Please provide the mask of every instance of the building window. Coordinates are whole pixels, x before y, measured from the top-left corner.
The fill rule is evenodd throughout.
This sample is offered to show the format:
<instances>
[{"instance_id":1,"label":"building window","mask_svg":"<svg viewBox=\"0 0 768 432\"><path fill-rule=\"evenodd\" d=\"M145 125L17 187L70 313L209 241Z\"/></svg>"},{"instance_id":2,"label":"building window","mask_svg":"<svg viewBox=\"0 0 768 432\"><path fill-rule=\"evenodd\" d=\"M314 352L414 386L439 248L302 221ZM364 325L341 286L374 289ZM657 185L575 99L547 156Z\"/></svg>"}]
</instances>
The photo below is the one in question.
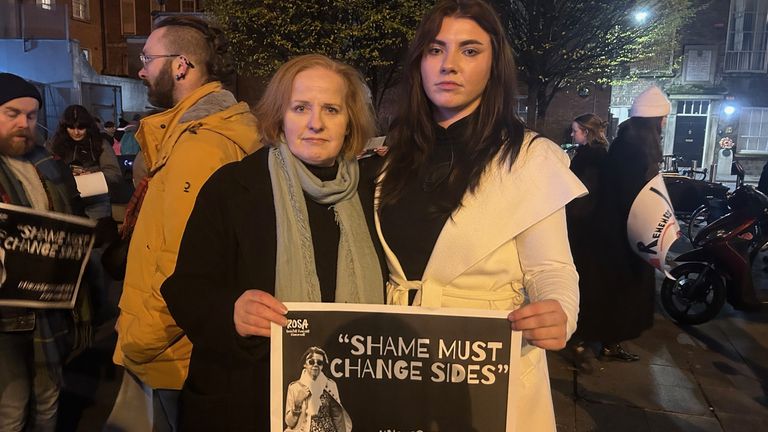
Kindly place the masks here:
<instances>
[{"instance_id":1,"label":"building window","mask_svg":"<svg viewBox=\"0 0 768 432\"><path fill-rule=\"evenodd\" d=\"M90 20L90 0L72 0L72 17L78 19L87 21Z\"/></svg>"},{"instance_id":2,"label":"building window","mask_svg":"<svg viewBox=\"0 0 768 432\"><path fill-rule=\"evenodd\" d=\"M180 9L181 12L196 12L196 1L194 0L181 0Z\"/></svg>"},{"instance_id":3,"label":"building window","mask_svg":"<svg viewBox=\"0 0 768 432\"><path fill-rule=\"evenodd\" d=\"M742 108L739 120L737 148L739 152L751 152L768 153L768 108Z\"/></svg>"},{"instance_id":4,"label":"building window","mask_svg":"<svg viewBox=\"0 0 768 432\"><path fill-rule=\"evenodd\" d=\"M709 105L709 101L705 100L681 100L677 102L677 108L676 115L687 115L704 116L708 115Z\"/></svg>"},{"instance_id":5,"label":"building window","mask_svg":"<svg viewBox=\"0 0 768 432\"><path fill-rule=\"evenodd\" d=\"M135 5L135 0L121 0L120 4L121 6L121 18L122 34L127 34L131 35L136 33Z\"/></svg>"},{"instance_id":6,"label":"building window","mask_svg":"<svg viewBox=\"0 0 768 432\"><path fill-rule=\"evenodd\" d=\"M37 0L36 4L37 3L41 9L46 10L53 10L54 6L55 0Z\"/></svg>"},{"instance_id":7,"label":"building window","mask_svg":"<svg viewBox=\"0 0 768 432\"><path fill-rule=\"evenodd\" d=\"M766 72L767 26L768 0L732 0L731 5L726 48L725 67L725 72Z\"/></svg>"}]
</instances>

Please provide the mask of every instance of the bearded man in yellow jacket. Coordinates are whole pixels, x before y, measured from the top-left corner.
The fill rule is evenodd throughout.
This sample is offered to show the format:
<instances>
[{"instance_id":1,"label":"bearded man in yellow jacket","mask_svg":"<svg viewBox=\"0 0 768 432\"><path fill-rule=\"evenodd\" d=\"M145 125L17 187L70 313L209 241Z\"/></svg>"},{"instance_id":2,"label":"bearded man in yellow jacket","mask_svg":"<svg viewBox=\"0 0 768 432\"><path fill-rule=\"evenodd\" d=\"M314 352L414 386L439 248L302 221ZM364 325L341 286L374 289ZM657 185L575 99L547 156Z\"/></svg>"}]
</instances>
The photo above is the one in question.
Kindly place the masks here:
<instances>
[{"instance_id":1,"label":"bearded man in yellow jacket","mask_svg":"<svg viewBox=\"0 0 768 432\"><path fill-rule=\"evenodd\" d=\"M149 101L153 105L168 110L143 119L136 135L149 174L148 183L138 185L137 190L146 190L131 241L117 327L118 339L113 361L127 369L126 379L131 379L153 397L154 430L175 430L178 395L187 374L192 345L173 319L160 293L161 284L173 272L183 231L199 191L211 174L224 164L239 160L259 147L256 121L246 103L237 103L232 93L223 89L220 79L233 70L226 54L226 42L220 31L202 20L190 17L169 17L159 23L148 38L140 58L143 64L139 76L148 88ZM145 425L134 424L129 430L141 430Z\"/></svg>"}]
</instances>

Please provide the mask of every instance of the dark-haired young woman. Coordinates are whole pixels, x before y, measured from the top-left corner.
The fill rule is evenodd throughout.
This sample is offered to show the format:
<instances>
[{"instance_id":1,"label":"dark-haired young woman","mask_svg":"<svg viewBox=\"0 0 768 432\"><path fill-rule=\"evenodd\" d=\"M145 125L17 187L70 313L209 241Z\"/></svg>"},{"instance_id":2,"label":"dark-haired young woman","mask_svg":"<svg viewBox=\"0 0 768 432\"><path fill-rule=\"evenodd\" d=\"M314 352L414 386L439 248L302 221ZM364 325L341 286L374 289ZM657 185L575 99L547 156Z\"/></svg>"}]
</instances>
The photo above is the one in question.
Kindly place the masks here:
<instances>
[{"instance_id":1,"label":"dark-haired young woman","mask_svg":"<svg viewBox=\"0 0 768 432\"><path fill-rule=\"evenodd\" d=\"M601 321L600 340L603 344L600 353L601 358L610 360L635 361L639 359L638 355L626 351L620 343L638 337L653 325L655 304L655 270L650 264L641 258L630 248L627 234L628 218L633 202L645 185L659 173L659 167L662 160L662 135L671 106L669 101L658 87L652 86L636 97L630 109L630 118L620 124L616 138L612 141L603 170L601 181L602 189L600 208L604 249L611 252L604 254L602 278L611 284L604 285L598 295L603 306L600 310ZM587 326L594 327L591 321Z\"/></svg>"},{"instance_id":2,"label":"dark-haired young woman","mask_svg":"<svg viewBox=\"0 0 768 432\"><path fill-rule=\"evenodd\" d=\"M71 105L65 109L56 132L51 141L50 146L51 152L69 165L75 176L99 171L103 173L109 187L117 184L121 181L122 177L117 158L110 143L104 140L91 114L82 105ZM96 220L107 217L111 217L111 206L108 193L84 198L85 211L89 218Z\"/></svg>"},{"instance_id":3,"label":"dark-haired young woman","mask_svg":"<svg viewBox=\"0 0 768 432\"><path fill-rule=\"evenodd\" d=\"M390 273L386 296L390 304L510 310L511 329L522 331L525 340L520 377L515 377L518 393L518 430L556 430L544 350L561 350L575 329L578 310L578 277L573 264L566 231L565 204L587 191L568 168L568 158L554 143L526 129L516 114L516 69L508 40L493 9L483 0L445 0L438 3L423 19L411 44L405 66L403 103L386 141L390 148L379 186L378 228L387 256Z\"/></svg>"}]
</instances>

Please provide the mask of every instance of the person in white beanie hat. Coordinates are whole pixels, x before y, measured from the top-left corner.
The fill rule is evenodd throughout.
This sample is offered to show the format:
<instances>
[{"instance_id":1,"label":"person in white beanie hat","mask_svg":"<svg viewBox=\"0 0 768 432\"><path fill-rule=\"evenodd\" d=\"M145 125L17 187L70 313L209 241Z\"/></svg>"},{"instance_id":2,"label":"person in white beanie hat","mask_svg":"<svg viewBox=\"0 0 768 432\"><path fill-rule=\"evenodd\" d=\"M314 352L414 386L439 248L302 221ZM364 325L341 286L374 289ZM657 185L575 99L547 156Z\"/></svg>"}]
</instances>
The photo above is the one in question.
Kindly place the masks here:
<instances>
[{"instance_id":1,"label":"person in white beanie hat","mask_svg":"<svg viewBox=\"0 0 768 432\"><path fill-rule=\"evenodd\" d=\"M630 110L630 117L666 117L670 112L670 102L660 88L656 86L651 86L635 98Z\"/></svg>"},{"instance_id":2,"label":"person in white beanie hat","mask_svg":"<svg viewBox=\"0 0 768 432\"><path fill-rule=\"evenodd\" d=\"M600 353L601 360L637 361L639 356L625 350L620 343L637 337L653 325L655 285L654 269L631 250L627 237L627 219L634 199L647 182L659 173L659 164L662 159L661 134L670 110L670 102L658 87L652 86L637 96L630 110L630 118L620 125L617 136L609 148L607 159L600 178L603 199L600 206L602 217L604 258L601 267L604 272L602 277L611 281L610 289L601 290L602 303L607 306L601 311L602 322L606 328Z\"/></svg>"}]
</instances>

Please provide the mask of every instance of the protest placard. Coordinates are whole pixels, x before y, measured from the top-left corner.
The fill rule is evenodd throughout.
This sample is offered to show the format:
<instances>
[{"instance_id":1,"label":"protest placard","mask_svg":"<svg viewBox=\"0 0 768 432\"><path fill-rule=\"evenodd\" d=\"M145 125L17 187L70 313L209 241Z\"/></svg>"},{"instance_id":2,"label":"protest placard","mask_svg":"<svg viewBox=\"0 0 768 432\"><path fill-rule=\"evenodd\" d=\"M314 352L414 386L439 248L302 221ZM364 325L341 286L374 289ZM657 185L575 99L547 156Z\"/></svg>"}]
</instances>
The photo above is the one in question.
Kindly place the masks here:
<instances>
[{"instance_id":1,"label":"protest placard","mask_svg":"<svg viewBox=\"0 0 768 432\"><path fill-rule=\"evenodd\" d=\"M12 306L38 308L73 308L83 274L93 245L95 222L88 219L59 213L42 211L24 207L0 203L0 306Z\"/></svg>"},{"instance_id":2,"label":"protest placard","mask_svg":"<svg viewBox=\"0 0 768 432\"><path fill-rule=\"evenodd\" d=\"M343 425L343 430L386 432L402 431L459 430L485 432L512 431L516 392L514 377L518 377L521 342L520 333L511 331L506 312L494 311L318 303L286 303L288 324L285 328L273 325L271 343L271 432L309 431L309 422L315 421L315 430L332 431Z\"/></svg>"}]
</instances>

